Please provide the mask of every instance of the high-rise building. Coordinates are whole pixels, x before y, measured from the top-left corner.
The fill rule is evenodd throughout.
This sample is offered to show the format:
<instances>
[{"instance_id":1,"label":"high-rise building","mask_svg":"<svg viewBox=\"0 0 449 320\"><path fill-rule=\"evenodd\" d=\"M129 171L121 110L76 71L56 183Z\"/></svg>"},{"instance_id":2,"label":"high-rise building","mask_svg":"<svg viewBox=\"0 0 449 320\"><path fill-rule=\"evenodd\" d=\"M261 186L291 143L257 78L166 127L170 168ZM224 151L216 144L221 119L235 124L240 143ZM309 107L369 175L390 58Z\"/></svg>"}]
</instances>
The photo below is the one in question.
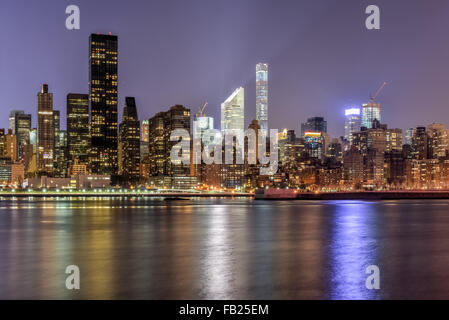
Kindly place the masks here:
<instances>
[{"instance_id":1,"label":"high-rise building","mask_svg":"<svg viewBox=\"0 0 449 320\"><path fill-rule=\"evenodd\" d=\"M313 117L307 119L307 122L301 124L301 133L302 137L304 137L306 132L316 132L327 133L327 121L325 121L323 117Z\"/></svg>"},{"instance_id":2,"label":"high-rise building","mask_svg":"<svg viewBox=\"0 0 449 320\"><path fill-rule=\"evenodd\" d=\"M401 152L403 147L403 138L402 129L395 128L397 129L388 129L385 131L386 135L386 150L384 151L389 152L394 151Z\"/></svg>"},{"instance_id":3,"label":"high-rise building","mask_svg":"<svg viewBox=\"0 0 449 320\"><path fill-rule=\"evenodd\" d=\"M218 137L212 134L207 134L210 130L214 130L214 118L205 116L198 116L194 119L193 124L193 137L197 139L201 139L202 144L205 146L209 144L214 143Z\"/></svg>"},{"instance_id":4,"label":"high-rise building","mask_svg":"<svg viewBox=\"0 0 449 320\"><path fill-rule=\"evenodd\" d=\"M166 112L159 112L149 120L149 141L152 141L149 145L149 176L159 178L159 180L154 179L151 181L159 181L163 186L179 187L184 184L184 186L189 186L192 179L190 179L190 165L181 163L180 161L171 161L170 156L172 148L178 142L174 141L170 141L170 136L175 129L183 129L190 133L190 110L181 105L175 105Z\"/></svg>"},{"instance_id":5,"label":"high-rise building","mask_svg":"<svg viewBox=\"0 0 449 320\"><path fill-rule=\"evenodd\" d=\"M305 139L305 150L309 157L311 158L322 159L324 155L324 141L323 132L319 131L306 131L304 135Z\"/></svg>"},{"instance_id":6,"label":"high-rise building","mask_svg":"<svg viewBox=\"0 0 449 320\"><path fill-rule=\"evenodd\" d=\"M141 126L141 131L140 129L141 135L141 141L146 142L148 143L149 141L149 131L148 133L149 128L149 124L148 120L143 120Z\"/></svg>"},{"instance_id":7,"label":"high-rise building","mask_svg":"<svg viewBox=\"0 0 449 320\"><path fill-rule=\"evenodd\" d=\"M65 130L59 130L58 146L55 149L55 176L60 177L66 177L68 172L69 163L68 162L68 148L67 141L68 143L67 135L67 131Z\"/></svg>"},{"instance_id":8,"label":"high-rise building","mask_svg":"<svg viewBox=\"0 0 449 320\"><path fill-rule=\"evenodd\" d=\"M74 164L76 158L78 164L82 164L86 165L88 162L88 153L90 140L89 127L89 99L87 94L68 93L67 98L67 114L66 118L67 124L67 136L68 158L70 164Z\"/></svg>"},{"instance_id":9,"label":"high-rise building","mask_svg":"<svg viewBox=\"0 0 449 320\"><path fill-rule=\"evenodd\" d=\"M89 63L90 110L90 134L91 138L89 156L89 171L94 174L109 175L116 175L118 167L118 125L117 105L118 71L118 37L113 35L91 34L89 41L90 50Z\"/></svg>"},{"instance_id":10,"label":"high-rise building","mask_svg":"<svg viewBox=\"0 0 449 320\"><path fill-rule=\"evenodd\" d=\"M14 134L16 134L15 130L16 128L16 117L19 115L24 114L24 111L22 110L11 110L9 116L9 129L13 131L11 132Z\"/></svg>"},{"instance_id":11,"label":"high-rise building","mask_svg":"<svg viewBox=\"0 0 449 320\"><path fill-rule=\"evenodd\" d=\"M352 143L352 133L360 131L361 119L361 113L360 108L350 108L345 110L345 138L351 145Z\"/></svg>"},{"instance_id":12,"label":"high-rise building","mask_svg":"<svg viewBox=\"0 0 449 320\"><path fill-rule=\"evenodd\" d=\"M39 173L50 175L53 173L54 159L54 144L55 140L54 135L54 126L53 121L54 117L53 110L53 94L48 92L48 84L43 84L41 90L37 95L38 101L38 132L37 141L38 145L37 152L37 165Z\"/></svg>"},{"instance_id":13,"label":"high-rise building","mask_svg":"<svg viewBox=\"0 0 449 320\"><path fill-rule=\"evenodd\" d=\"M4 145L4 156L5 156L11 160L12 162L16 162L17 161L18 151L17 153L18 148L17 141L17 137L10 128L9 130L8 128L8 132L4 137L5 140Z\"/></svg>"},{"instance_id":14,"label":"high-rise building","mask_svg":"<svg viewBox=\"0 0 449 320\"><path fill-rule=\"evenodd\" d=\"M29 143L30 141L29 137L31 128L31 114L27 114L21 113L23 114L17 114L15 120L15 127L14 131L17 137L18 151L18 155L19 159L22 159L25 145Z\"/></svg>"},{"instance_id":15,"label":"high-rise building","mask_svg":"<svg viewBox=\"0 0 449 320\"><path fill-rule=\"evenodd\" d=\"M258 63L256 66L256 120L258 120L261 130L264 134L268 134L268 64L264 63Z\"/></svg>"},{"instance_id":16,"label":"high-rise building","mask_svg":"<svg viewBox=\"0 0 449 320\"><path fill-rule=\"evenodd\" d=\"M138 119L138 115L135 100L133 97L125 97L125 104L123 112L122 121L119 126L120 136L119 134L120 157L119 161L120 165L119 171L122 177L124 182L129 183L138 182L140 174L140 123Z\"/></svg>"},{"instance_id":17,"label":"high-rise building","mask_svg":"<svg viewBox=\"0 0 449 320\"><path fill-rule=\"evenodd\" d=\"M244 125L244 88L240 87L233 92L221 105L221 130L223 135L235 133L239 131L243 132L245 130Z\"/></svg>"},{"instance_id":18,"label":"high-rise building","mask_svg":"<svg viewBox=\"0 0 449 320\"><path fill-rule=\"evenodd\" d=\"M449 149L449 132L443 124L438 124L434 123L427 126L428 142L428 159L437 159L441 158L446 157L447 153Z\"/></svg>"},{"instance_id":19,"label":"high-rise building","mask_svg":"<svg viewBox=\"0 0 449 320\"><path fill-rule=\"evenodd\" d=\"M38 133L37 132L37 128L32 128L30 131L30 135L29 140L30 138L30 143L33 147L33 153L37 154L37 147L38 149L37 142L37 137Z\"/></svg>"},{"instance_id":20,"label":"high-rise building","mask_svg":"<svg viewBox=\"0 0 449 320\"><path fill-rule=\"evenodd\" d=\"M405 139L405 144L407 144L411 146L412 144L412 140L414 129L415 128L410 128L406 130Z\"/></svg>"},{"instance_id":21,"label":"high-rise building","mask_svg":"<svg viewBox=\"0 0 449 320\"><path fill-rule=\"evenodd\" d=\"M361 126L369 129L373 128L372 122L376 119L380 122L381 122L381 108L380 104L377 103L376 104L372 98L369 103L365 104L362 105L362 121Z\"/></svg>"},{"instance_id":22,"label":"high-rise building","mask_svg":"<svg viewBox=\"0 0 449 320\"><path fill-rule=\"evenodd\" d=\"M417 127L413 130L412 141L412 155L413 159L418 160L423 160L427 159L428 154L428 138L426 130L426 127Z\"/></svg>"},{"instance_id":23,"label":"high-rise building","mask_svg":"<svg viewBox=\"0 0 449 320\"><path fill-rule=\"evenodd\" d=\"M60 111L58 110L53 110L53 117L54 135L54 145L55 149L59 147L59 142L60 124Z\"/></svg>"}]
</instances>

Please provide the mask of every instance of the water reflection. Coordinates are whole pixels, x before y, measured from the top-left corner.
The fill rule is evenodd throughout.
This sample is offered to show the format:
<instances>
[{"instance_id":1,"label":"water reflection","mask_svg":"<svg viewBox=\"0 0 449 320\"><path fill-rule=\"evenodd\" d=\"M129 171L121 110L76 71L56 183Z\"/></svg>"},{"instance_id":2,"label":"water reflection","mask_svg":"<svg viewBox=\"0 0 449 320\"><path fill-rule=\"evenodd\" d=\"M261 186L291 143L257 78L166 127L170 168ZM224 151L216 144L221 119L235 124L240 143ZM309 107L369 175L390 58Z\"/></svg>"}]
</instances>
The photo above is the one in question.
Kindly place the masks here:
<instances>
[{"instance_id":1,"label":"water reflection","mask_svg":"<svg viewBox=\"0 0 449 320\"><path fill-rule=\"evenodd\" d=\"M346 201L342 203L334 202L335 209L333 222L334 230L332 233L332 240L330 254L332 260L331 267L331 284L330 297L333 299L372 299L376 297L376 290L368 290L366 287L366 268L370 265L379 265L378 257L376 235L376 213L372 204L368 202L354 201Z\"/></svg>"},{"instance_id":2,"label":"water reflection","mask_svg":"<svg viewBox=\"0 0 449 320\"><path fill-rule=\"evenodd\" d=\"M449 298L449 216L447 212L449 201L399 201L377 202L349 201L286 201L274 202L245 199L208 199L164 201L160 199L101 199L53 199L6 199L0 202L0 298L7 299L25 298L34 299L298 299L368 299L391 298ZM81 291L70 291L65 288L65 268L72 264L79 265L81 272ZM371 264L378 265L381 271L381 288L378 292L366 289L366 267Z\"/></svg>"}]
</instances>

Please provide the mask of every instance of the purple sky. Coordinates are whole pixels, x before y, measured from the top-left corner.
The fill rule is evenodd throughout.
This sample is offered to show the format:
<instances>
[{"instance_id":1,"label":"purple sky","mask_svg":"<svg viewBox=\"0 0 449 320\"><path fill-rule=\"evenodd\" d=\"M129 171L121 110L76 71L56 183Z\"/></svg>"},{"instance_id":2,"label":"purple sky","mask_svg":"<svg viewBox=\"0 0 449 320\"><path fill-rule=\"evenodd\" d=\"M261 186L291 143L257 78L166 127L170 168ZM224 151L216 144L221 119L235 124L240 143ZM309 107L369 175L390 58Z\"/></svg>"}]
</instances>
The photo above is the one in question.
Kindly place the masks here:
<instances>
[{"instance_id":1,"label":"purple sky","mask_svg":"<svg viewBox=\"0 0 449 320\"><path fill-rule=\"evenodd\" d=\"M220 104L237 86L244 86L246 91L246 125L255 117L255 64L261 61L269 63L269 128L291 128L298 131L300 122L311 116L324 116L328 121L329 132L334 136L343 134L344 108L366 102L370 93L374 93L384 80L389 83L378 99L383 109L383 121L391 127L405 128L435 122L449 123L449 2L445 0L369 0L141 0L87 0L83 1L47 0L0 0L0 106L2 113L0 127L8 127L7 116L10 109L22 109L32 114L34 126L36 122L36 95L42 82L48 82L55 99L54 108L61 110L62 126L65 127L66 94L70 92L88 93L88 37L91 32L112 33L119 36L119 113L121 117L125 96L135 96L140 119L146 119L174 104L184 104L195 112L206 100L210 103L205 113L214 117L218 128L220 119ZM365 7L370 4L378 4L381 10L381 31L365 30ZM81 12L81 30L69 31L65 29L65 7L71 4L79 5Z\"/></svg>"}]
</instances>

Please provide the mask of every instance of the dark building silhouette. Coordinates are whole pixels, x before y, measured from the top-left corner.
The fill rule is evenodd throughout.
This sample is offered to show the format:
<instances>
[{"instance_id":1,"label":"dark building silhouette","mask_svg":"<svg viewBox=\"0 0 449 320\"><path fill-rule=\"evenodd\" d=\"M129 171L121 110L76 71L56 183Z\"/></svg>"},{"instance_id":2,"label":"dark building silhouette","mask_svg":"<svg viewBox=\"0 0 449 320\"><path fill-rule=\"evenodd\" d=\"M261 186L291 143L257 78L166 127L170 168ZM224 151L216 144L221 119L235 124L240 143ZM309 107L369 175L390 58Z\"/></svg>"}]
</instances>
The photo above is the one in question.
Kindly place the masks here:
<instances>
[{"instance_id":1,"label":"dark building silhouette","mask_svg":"<svg viewBox=\"0 0 449 320\"><path fill-rule=\"evenodd\" d=\"M307 122L301 124L301 136L304 137L305 133L305 132L309 131L316 132L327 133L327 121L325 121L323 117L313 117L307 119Z\"/></svg>"},{"instance_id":2,"label":"dark building silhouette","mask_svg":"<svg viewBox=\"0 0 449 320\"><path fill-rule=\"evenodd\" d=\"M134 182L138 182L140 175L140 123L138 119L137 109L136 107L135 98L131 97L125 97L125 104L123 112L122 121L119 127L119 173L122 177L122 180L126 183L132 184Z\"/></svg>"},{"instance_id":3,"label":"dark building silhouette","mask_svg":"<svg viewBox=\"0 0 449 320\"><path fill-rule=\"evenodd\" d=\"M89 40L89 76L90 98L90 133L91 139L89 155L89 171L94 174L111 175L113 176L117 174L118 166L118 134L117 125L118 121L117 110L118 65L118 54L117 50L118 40L117 36L110 35L92 34Z\"/></svg>"}]
</instances>

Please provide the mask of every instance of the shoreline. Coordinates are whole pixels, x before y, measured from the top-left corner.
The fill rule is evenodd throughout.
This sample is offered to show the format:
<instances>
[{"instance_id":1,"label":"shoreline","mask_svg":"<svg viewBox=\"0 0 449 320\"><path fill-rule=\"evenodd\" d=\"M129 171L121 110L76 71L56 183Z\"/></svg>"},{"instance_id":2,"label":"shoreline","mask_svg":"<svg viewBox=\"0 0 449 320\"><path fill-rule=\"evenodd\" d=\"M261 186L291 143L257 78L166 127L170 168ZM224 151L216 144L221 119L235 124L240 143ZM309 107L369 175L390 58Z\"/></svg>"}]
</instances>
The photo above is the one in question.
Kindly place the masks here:
<instances>
[{"instance_id":1,"label":"shoreline","mask_svg":"<svg viewBox=\"0 0 449 320\"><path fill-rule=\"evenodd\" d=\"M165 200L188 200L194 198L252 198L256 200L269 200L273 201L288 200L367 200L421 200L444 199L449 199L449 190L445 191L372 191L350 192L309 193L279 194L227 193L153 193L125 192L121 193L107 192L11 192L0 192L0 198L96 198L162 198Z\"/></svg>"}]
</instances>

